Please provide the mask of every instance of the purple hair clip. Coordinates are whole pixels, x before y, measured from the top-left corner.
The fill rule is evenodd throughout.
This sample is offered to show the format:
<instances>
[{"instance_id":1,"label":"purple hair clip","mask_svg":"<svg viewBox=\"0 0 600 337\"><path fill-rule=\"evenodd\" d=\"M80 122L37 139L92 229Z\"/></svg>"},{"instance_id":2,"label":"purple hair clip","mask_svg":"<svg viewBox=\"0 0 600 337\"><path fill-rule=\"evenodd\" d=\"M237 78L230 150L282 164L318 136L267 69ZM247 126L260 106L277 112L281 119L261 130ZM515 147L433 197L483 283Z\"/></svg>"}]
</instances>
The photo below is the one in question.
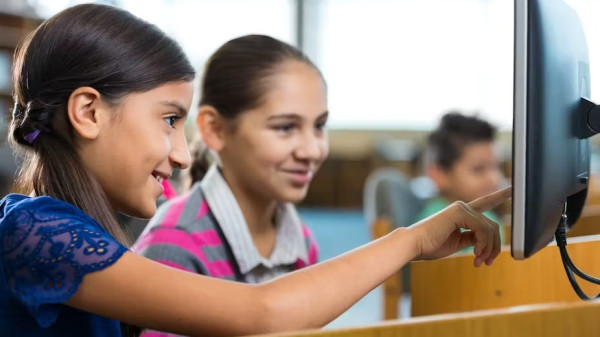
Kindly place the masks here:
<instances>
[{"instance_id":1,"label":"purple hair clip","mask_svg":"<svg viewBox=\"0 0 600 337\"><path fill-rule=\"evenodd\" d=\"M24 138L29 144L33 144L33 143L40 133L40 130L36 129L35 130L31 132L24 136Z\"/></svg>"}]
</instances>

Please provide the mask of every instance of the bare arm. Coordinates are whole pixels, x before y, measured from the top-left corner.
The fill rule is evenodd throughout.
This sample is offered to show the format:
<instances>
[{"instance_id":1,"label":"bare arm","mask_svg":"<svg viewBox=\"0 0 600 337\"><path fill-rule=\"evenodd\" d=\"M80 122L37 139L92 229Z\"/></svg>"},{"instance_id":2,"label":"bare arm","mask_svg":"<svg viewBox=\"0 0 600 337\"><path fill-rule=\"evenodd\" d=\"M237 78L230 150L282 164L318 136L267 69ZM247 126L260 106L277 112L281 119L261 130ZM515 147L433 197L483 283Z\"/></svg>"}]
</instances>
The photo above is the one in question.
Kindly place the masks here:
<instances>
[{"instance_id":1,"label":"bare arm","mask_svg":"<svg viewBox=\"0 0 600 337\"><path fill-rule=\"evenodd\" d=\"M406 263L415 258L427 258L444 256L475 243L475 266L485 262L490 264L500 251L498 227L479 213L492 207L510 196L510 190L505 190L468 204L456 203L445 210L406 229L398 229L378 240L326 262L294 272L260 285L236 283L184 272L170 268L128 252L112 266L86 276L77 292L66 304L80 309L144 327L190 335L242 335L322 326L335 318ZM459 228L467 228L473 231L461 233Z\"/></svg>"},{"instance_id":2,"label":"bare arm","mask_svg":"<svg viewBox=\"0 0 600 337\"><path fill-rule=\"evenodd\" d=\"M496 206L510 197L512 189L508 188L476 200L468 204L461 202L455 203L443 211L410 227L397 229L382 238L336 258L262 285L267 295L267 303L271 303L272 311L276 316L268 327L273 331L323 326L334 319L370 291L407 263L415 258L426 259L443 257L475 244L475 266L479 266L483 263L490 265L500 252L499 226L480 213ZM461 227L472 231L461 232Z\"/></svg>"}]
</instances>

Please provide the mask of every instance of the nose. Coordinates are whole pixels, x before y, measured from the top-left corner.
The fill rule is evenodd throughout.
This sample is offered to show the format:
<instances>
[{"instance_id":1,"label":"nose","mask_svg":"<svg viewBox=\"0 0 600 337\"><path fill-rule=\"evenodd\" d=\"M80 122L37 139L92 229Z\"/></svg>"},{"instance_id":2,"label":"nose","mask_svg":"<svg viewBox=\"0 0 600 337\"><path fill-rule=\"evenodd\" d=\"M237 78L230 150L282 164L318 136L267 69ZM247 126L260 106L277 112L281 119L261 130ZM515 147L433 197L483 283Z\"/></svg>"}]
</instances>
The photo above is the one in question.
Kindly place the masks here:
<instances>
[{"instance_id":1,"label":"nose","mask_svg":"<svg viewBox=\"0 0 600 337\"><path fill-rule=\"evenodd\" d=\"M328 146L327 142L327 138L322 134L316 134L313 132L307 132L301 139L296 149L295 153L297 158L301 160L308 160L315 161L320 160L326 155Z\"/></svg>"},{"instance_id":2,"label":"nose","mask_svg":"<svg viewBox=\"0 0 600 337\"><path fill-rule=\"evenodd\" d=\"M183 132L178 132L173 135L172 141L171 145L172 145L171 151L169 155L169 160L173 168L180 169L185 169L189 167L191 163L191 157L187 142L185 136Z\"/></svg>"}]
</instances>

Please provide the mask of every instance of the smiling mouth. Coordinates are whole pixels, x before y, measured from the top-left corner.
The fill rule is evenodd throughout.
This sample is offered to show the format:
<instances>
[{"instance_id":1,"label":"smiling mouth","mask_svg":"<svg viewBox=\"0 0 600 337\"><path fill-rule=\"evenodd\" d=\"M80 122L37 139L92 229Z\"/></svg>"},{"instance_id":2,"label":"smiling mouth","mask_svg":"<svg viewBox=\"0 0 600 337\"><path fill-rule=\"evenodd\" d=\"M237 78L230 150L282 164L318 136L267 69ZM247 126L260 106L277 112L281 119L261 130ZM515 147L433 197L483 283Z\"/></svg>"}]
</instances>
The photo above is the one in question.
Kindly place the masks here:
<instances>
[{"instance_id":1,"label":"smiling mouth","mask_svg":"<svg viewBox=\"0 0 600 337\"><path fill-rule=\"evenodd\" d=\"M288 173L303 175L308 175L312 176L312 171L306 170L287 170Z\"/></svg>"},{"instance_id":2,"label":"smiling mouth","mask_svg":"<svg viewBox=\"0 0 600 337\"><path fill-rule=\"evenodd\" d=\"M291 178L294 183L302 185L308 184L312 179L313 177L313 171L308 170L285 170L285 171Z\"/></svg>"},{"instance_id":3,"label":"smiling mouth","mask_svg":"<svg viewBox=\"0 0 600 337\"><path fill-rule=\"evenodd\" d=\"M153 177L160 183L161 183L169 178L168 176L162 173L157 171L153 171L152 174Z\"/></svg>"}]
</instances>

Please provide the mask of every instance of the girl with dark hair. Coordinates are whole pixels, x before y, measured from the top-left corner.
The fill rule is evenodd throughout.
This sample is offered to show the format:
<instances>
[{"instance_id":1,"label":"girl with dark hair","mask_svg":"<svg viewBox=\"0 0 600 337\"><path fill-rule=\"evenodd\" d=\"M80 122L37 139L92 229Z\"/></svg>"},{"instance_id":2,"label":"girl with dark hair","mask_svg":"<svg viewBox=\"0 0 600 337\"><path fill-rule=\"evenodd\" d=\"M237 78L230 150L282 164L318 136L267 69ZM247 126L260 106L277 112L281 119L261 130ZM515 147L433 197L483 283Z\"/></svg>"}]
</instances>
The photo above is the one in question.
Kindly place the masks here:
<instances>
[{"instance_id":1,"label":"girl with dark hair","mask_svg":"<svg viewBox=\"0 0 600 337\"><path fill-rule=\"evenodd\" d=\"M329 261L297 271L258 285L230 282L178 270L132 253L126 247L126 238L115 219L116 211L139 217L151 217L156 211L155 200L163 193L161 183L173 170L189 167L190 159L183 131L183 120L191 105L193 69L177 44L155 27L124 11L107 6L88 4L69 8L44 22L17 50L14 69L15 105L9 138L27 156L18 181L22 194L10 194L0 201L0 330L3 336L133 336L140 333L136 326L187 335L243 335L322 326L332 320L397 270L413 259L438 258L475 244L475 265L492 262L499 252L498 227L480 214L510 196L507 189L469 203L455 203L441 212L413 226L396 230L379 240ZM470 228L469 232L460 233L460 228Z\"/></svg>"},{"instance_id":2,"label":"girl with dark hair","mask_svg":"<svg viewBox=\"0 0 600 337\"><path fill-rule=\"evenodd\" d=\"M328 147L325 126L328 114L325 84L318 70L303 53L290 45L267 36L248 35L228 41L211 56L206 66L202 83L201 101L197 121L203 141L196 144L190 172L196 182L187 194L162 205L134 247L136 251L147 257L178 268L205 275L252 283L262 282L317 262L317 247L308 229L302 224L293 205L305 197L310 181L327 155ZM219 164L210 165L209 154L218 153Z\"/></svg>"}]
</instances>

